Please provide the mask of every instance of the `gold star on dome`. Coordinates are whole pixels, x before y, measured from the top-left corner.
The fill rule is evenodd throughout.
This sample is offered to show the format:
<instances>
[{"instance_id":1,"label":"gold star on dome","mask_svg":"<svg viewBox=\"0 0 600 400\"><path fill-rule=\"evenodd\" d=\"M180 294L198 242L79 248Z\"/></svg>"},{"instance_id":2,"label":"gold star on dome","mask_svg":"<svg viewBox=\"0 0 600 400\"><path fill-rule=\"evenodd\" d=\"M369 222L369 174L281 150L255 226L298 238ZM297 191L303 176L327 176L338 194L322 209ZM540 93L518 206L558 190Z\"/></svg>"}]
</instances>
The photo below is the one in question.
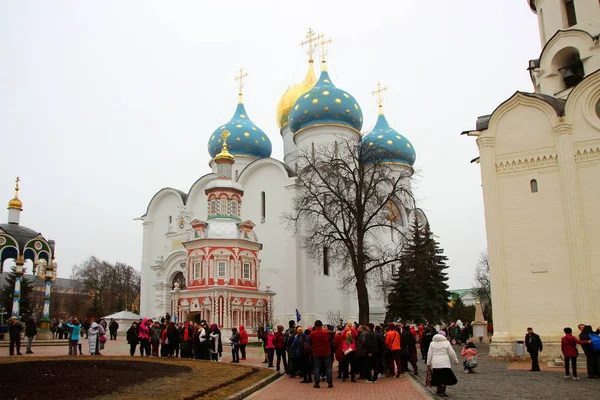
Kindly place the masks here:
<instances>
[{"instance_id":1,"label":"gold star on dome","mask_svg":"<svg viewBox=\"0 0 600 400\"><path fill-rule=\"evenodd\" d=\"M319 100L315 98L315 99L312 100L312 104L317 105L319 102Z\"/></svg>"},{"instance_id":2,"label":"gold star on dome","mask_svg":"<svg viewBox=\"0 0 600 400\"><path fill-rule=\"evenodd\" d=\"M342 99L336 98L335 101L336 104L341 104L342 101L340 100Z\"/></svg>"}]
</instances>

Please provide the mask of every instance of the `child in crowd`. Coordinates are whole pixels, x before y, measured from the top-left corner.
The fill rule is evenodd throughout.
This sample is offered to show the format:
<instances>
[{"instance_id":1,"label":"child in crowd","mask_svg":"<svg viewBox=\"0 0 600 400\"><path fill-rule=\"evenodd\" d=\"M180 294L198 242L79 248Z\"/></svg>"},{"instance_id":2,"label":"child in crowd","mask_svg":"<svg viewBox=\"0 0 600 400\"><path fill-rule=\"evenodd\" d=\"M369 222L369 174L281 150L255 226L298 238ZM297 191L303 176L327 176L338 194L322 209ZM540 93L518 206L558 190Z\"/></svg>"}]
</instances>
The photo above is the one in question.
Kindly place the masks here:
<instances>
[{"instance_id":1,"label":"child in crowd","mask_svg":"<svg viewBox=\"0 0 600 400\"><path fill-rule=\"evenodd\" d=\"M461 355L465 357L465 359L463 363L464 367L464 373L474 373L474 369L477 365L477 358L478 352L474 343L470 341L465 347L464 345Z\"/></svg>"}]
</instances>

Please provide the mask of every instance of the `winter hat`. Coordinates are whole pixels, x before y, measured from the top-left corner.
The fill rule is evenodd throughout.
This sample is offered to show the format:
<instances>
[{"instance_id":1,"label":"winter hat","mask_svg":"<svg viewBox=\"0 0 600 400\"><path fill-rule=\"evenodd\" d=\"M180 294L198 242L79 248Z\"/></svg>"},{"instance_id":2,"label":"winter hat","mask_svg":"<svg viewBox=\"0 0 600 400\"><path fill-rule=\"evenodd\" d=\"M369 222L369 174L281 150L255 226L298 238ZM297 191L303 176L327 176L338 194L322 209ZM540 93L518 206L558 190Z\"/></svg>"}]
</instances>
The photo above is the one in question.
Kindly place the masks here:
<instances>
[{"instance_id":1,"label":"winter hat","mask_svg":"<svg viewBox=\"0 0 600 400\"><path fill-rule=\"evenodd\" d=\"M270 327L268 326L265 328L266 332L269 332L270 331Z\"/></svg>"},{"instance_id":2,"label":"winter hat","mask_svg":"<svg viewBox=\"0 0 600 400\"><path fill-rule=\"evenodd\" d=\"M437 333L441 335L445 337L446 337L446 332L445 331L441 331Z\"/></svg>"}]
</instances>

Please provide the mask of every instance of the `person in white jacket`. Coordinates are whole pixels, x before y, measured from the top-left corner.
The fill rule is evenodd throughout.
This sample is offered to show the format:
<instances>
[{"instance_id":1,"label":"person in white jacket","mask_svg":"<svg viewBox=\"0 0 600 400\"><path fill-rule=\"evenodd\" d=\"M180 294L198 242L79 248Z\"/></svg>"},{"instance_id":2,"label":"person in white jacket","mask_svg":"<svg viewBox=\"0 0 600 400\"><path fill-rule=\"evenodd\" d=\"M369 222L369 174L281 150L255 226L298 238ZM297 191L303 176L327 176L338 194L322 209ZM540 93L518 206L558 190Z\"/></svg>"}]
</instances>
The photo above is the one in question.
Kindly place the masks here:
<instances>
[{"instance_id":1,"label":"person in white jacket","mask_svg":"<svg viewBox=\"0 0 600 400\"><path fill-rule=\"evenodd\" d=\"M449 385L454 385L457 383L457 379L451 368L451 362L458 364L458 359L450 343L445 336L445 332L442 331L434 336L429 348L427 359L427 366L432 369L431 382L431 386L437 386L437 394L442 397L447 397L446 388Z\"/></svg>"}]
</instances>

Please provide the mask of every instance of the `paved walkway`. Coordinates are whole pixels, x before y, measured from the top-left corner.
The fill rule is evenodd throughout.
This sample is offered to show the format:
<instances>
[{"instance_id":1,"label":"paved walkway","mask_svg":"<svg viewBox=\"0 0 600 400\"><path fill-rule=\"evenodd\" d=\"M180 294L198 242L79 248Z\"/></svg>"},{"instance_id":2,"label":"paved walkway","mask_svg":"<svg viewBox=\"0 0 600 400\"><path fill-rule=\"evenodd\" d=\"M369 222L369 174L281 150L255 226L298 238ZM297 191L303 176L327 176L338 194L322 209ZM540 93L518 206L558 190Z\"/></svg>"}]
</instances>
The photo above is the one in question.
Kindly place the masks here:
<instances>
[{"instance_id":1,"label":"paved walkway","mask_svg":"<svg viewBox=\"0 0 600 400\"><path fill-rule=\"evenodd\" d=\"M585 365L578 365L578 371L581 381L564 380L564 368L548 368L541 362L542 372L530 372L531 362L527 356L520 362L506 362L487 359L488 346L478 346L480 351L479 364L475 374L464 374L462 363L463 357L460 356L461 346L452 346L459 357L460 364L452 367L458 379L458 384L448 388L447 392L451 399L461 400L486 399L509 399L522 400L545 399L590 399L599 397L600 389L600 380L588 381L583 379L586 375ZM417 376L424 386L425 373ZM435 397L435 388L429 388L431 395ZM419 366L425 368L425 364L421 360Z\"/></svg>"}]
</instances>

